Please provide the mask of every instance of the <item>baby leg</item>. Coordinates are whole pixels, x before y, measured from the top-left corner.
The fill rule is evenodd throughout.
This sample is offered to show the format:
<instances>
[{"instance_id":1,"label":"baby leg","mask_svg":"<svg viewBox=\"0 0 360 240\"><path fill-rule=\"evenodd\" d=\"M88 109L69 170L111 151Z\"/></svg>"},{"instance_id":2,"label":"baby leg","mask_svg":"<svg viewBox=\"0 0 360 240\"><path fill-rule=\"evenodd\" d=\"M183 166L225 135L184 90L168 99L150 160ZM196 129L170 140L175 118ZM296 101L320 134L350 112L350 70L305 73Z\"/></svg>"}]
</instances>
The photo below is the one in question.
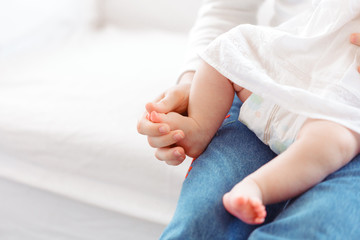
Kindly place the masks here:
<instances>
[{"instance_id":1,"label":"baby leg","mask_svg":"<svg viewBox=\"0 0 360 240\"><path fill-rule=\"evenodd\" d=\"M360 152L360 135L338 124L324 120L308 120L304 124L300 131L296 140L288 149L237 184L229 193L224 195L224 206L228 211L242 220L250 224L258 224L264 221L265 211L261 206L290 199L302 193L323 180L326 176L340 168L346 164Z\"/></svg>"}]
</instances>

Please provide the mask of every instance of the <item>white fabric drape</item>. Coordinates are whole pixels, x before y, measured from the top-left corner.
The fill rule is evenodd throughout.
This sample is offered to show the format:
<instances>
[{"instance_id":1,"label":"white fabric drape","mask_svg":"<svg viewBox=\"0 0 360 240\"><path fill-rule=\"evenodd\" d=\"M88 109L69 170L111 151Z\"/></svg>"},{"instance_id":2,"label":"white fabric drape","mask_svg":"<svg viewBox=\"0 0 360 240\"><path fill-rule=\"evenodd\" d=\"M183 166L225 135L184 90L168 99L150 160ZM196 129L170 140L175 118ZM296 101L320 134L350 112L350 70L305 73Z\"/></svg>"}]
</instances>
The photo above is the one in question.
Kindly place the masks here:
<instances>
[{"instance_id":1,"label":"white fabric drape","mask_svg":"<svg viewBox=\"0 0 360 240\"><path fill-rule=\"evenodd\" d=\"M356 70L360 63L360 53L358 48L349 42L350 35L358 30L360 19L360 0L323 0L314 2L311 9L275 28L241 25L224 34L211 43L205 52L201 54L203 59L232 81L292 112L310 117L330 120L341 124L355 131L360 133L360 76Z\"/></svg>"}]
</instances>

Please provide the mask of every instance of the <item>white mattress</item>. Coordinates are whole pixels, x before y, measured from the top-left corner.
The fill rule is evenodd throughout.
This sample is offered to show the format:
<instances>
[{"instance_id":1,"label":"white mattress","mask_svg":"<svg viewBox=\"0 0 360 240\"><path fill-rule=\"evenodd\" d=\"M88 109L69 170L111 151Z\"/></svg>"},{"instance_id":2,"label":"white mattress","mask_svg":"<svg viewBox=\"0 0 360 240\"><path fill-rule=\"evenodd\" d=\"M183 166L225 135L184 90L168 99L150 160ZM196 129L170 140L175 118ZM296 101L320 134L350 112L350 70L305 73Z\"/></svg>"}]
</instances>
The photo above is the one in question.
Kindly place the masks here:
<instances>
[{"instance_id":1,"label":"white mattress","mask_svg":"<svg viewBox=\"0 0 360 240\"><path fill-rule=\"evenodd\" d=\"M122 31L110 27L98 32L89 32L76 35L55 46L51 45L22 54L12 55L0 58L0 177L28 185L109 210L163 224L167 224L175 208L176 202L189 162L175 168L158 161L153 156L153 151L147 144L146 137L137 134L136 127L137 119L143 111L145 102L151 99L163 90L175 83L185 47L186 35L152 31Z\"/></svg>"}]
</instances>

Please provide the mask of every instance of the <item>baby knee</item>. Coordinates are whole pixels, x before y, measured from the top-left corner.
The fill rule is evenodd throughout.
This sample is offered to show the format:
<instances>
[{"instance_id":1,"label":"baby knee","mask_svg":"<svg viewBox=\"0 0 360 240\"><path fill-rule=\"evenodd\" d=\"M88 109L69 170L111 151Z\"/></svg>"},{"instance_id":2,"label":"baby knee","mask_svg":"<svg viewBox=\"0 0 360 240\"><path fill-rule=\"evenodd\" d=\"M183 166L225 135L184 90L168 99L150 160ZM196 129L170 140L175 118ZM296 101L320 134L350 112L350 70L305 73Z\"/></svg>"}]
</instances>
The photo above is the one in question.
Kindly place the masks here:
<instances>
[{"instance_id":1,"label":"baby knee","mask_svg":"<svg viewBox=\"0 0 360 240\"><path fill-rule=\"evenodd\" d=\"M357 155L360 151L360 136L356 133L347 128L340 124L325 120L311 120L306 121L304 125L300 131L297 139L305 138L309 141L315 144L323 147L324 151L340 154L344 160L351 159Z\"/></svg>"}]
</instances>

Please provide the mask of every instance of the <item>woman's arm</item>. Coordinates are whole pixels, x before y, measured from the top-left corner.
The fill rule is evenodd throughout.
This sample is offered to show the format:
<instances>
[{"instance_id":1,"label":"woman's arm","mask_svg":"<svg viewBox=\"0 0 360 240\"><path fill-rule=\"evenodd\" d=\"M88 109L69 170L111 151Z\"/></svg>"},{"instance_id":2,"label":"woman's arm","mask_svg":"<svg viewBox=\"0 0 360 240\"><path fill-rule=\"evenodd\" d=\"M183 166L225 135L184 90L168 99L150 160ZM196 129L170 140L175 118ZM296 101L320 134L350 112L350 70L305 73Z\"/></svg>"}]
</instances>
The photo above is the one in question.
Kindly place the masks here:
<instances>
[{"instance_id":1,"label":"woman's arm","mask_svg":"<svg viewBox=\"0 0 360 240\"><path fill-rule=\"evenodd\" d=\"M199 12L198 17L194 26L190 32L185 64L182 70L182 73L178 80L178 84L162 93L158 98L146 105L147 112L139 119L137 127L139 133L147 136L149 144L156 149L155 155L158 159L166 162L172 165L179 165L185 158L185 150L175 144L186 137L182 131L178 129L170 129L171 124L161 123L153 123L146 118L148 112L155 111L162 113L174 112L183 113L187 111L189 93L192 80L198 65L201 61L197 54L204 49L210 42L223 33L236 26L243 23L256 23L257 19L257 13L260 6L265 0L204 0Z\"/></svg>"},{"instance_id":2,"label":"woman's arm","mask_svg":"<svg viewBox=\"0 0 360 240\"><path fill-rule=\"evenodd\" d=\"M252 24L257 24L257 15L260 5L266 1L264 0L204 0L202 5L198 13L197 19L189 35L187 51L185 57L185 64L183 68L183 72L196 70L199 63L201 62L198 53L204 50L210 42L223 33L238 25L247 23Z\"/></svg>"}]
</instances>

